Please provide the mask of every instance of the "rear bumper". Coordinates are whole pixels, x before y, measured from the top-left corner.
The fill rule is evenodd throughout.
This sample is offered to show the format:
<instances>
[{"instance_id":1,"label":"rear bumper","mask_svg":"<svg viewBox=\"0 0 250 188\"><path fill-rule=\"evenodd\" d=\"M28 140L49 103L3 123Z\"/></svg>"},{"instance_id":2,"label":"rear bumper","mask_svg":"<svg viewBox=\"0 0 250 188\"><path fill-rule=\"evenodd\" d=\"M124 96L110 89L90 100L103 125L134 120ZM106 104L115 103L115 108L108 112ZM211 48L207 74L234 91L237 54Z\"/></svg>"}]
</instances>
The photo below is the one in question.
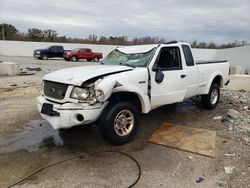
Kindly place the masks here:
<instances>
[{"instance_id":1,"label":"rear bumper","mask_svg":"<svg viewBox=\"0 0 250 188\"><path fill-rule=\"evenodd\" d=\"M62 104L54 103L45 99L43 96L39 96L38 98L37 96L37 101L38 109L43 119L47 120L54 129L67 128L73 127L74 126L88 124L94 122L98 119L102 112L105 107L106 107L107 103L101 104L101 103L91 106L87 104L73 103L68 103ZM41 113L42 107L44 103L51 104L53 105L53 113L49 114L49 115ZM83 118L80 122L79 117L80 114Z\"/></svg>"}]
</instances>

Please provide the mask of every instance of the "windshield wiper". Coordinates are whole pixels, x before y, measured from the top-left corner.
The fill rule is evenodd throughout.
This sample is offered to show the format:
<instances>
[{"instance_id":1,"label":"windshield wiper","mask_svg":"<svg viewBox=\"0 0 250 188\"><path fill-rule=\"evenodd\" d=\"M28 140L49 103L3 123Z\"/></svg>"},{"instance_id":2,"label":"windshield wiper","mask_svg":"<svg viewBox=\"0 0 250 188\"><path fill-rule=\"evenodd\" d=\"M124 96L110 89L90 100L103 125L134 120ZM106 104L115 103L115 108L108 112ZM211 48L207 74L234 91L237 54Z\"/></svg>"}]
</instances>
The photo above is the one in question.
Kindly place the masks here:
<instances>
[{"instance_id":1,"label":"windshield wiper","mask_svg":"<svg viewBox=\"0 0 250 188\"><path fill-rule=\"evenodd\" d=\"M119 65L124 65L130 67L135 68L135 66L127 63L119 63Z\"/></svg>"}]
</instances>

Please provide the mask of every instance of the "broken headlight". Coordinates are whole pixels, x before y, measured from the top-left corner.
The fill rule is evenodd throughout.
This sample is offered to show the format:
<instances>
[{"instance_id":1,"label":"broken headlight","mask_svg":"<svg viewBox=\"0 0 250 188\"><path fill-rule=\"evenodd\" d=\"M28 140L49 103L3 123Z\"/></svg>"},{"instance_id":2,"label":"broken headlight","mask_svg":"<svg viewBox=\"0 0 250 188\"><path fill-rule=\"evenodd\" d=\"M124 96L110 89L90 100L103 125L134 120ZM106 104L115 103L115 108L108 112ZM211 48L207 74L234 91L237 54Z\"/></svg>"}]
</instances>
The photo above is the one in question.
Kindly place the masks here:
<instances>
[{"instance_id":1,"label":"broken headlight","mask_svg":"<svg viewBox=\"0 0 250 188\"><path fill-rule=\"evenodd\" d=\"M80 100L85 101L89 98L90 94L90 91L87 89L86 88L74 87L70 95L70 98L76 99Z\"/></svg>"},{"instance_id":2,"label":"broken headlight","mask_svg":"<svg viewBox=\"0 0 250 188\"><path fill-rule=\"evenodd\" d=\"M104 98L104 94L103 91L99 90L95 90L95 96L98 102L103 102Z\"/></svg>"}]
</instances>

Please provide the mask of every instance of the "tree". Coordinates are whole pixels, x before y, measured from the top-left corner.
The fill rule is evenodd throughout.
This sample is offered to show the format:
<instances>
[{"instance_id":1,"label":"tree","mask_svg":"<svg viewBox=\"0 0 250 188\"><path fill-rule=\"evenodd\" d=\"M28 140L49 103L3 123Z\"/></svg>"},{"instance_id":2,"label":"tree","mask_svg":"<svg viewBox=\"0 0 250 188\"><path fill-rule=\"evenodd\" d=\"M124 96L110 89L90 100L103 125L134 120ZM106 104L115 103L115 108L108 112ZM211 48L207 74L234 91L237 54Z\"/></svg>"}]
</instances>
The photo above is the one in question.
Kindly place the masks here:
<instances>
[{"instance_id":1,"label":"tree","mask_svg":"<svg viewBox=\"0 0 250 188\"><path fill-rule=\"evenodd\" d=\"M1 31L0 35L3 40L11 40L15 39L15 37L18 32L18 31L15 26L11 25L12 24L2 23L0 26L0 31Z\"/></svg>"},{"instance_id":2,"label":"tree","mask_svg":"<svg viewBox=\"0 0 250 188\"><path fill-rule=\"evenodd\" d=\"M56 30L50 29L48 30L44 30L43 33L43 37L47 40L45 41L54 42L57 37L58 34Z\"/></svg>"},{"instance_id":3,"label":"tree","mask_svg":"<svg viewBox=\"0 0 250 188\"><path fill-rule=\"evenodd\" d=\"M43 32L43 31L37 28L30 28L32 29L28 29L28 35L30 39L31 37L32 41L42 41L40 40L44 37Z\"/></svg>"},{"instance_id":4,"label":"tree","mask_svg":"<svg viewBox=\"0 0 250 188\"><path fill-rule=\"evenodd\" d=\"M86 39L88 43L92 44L96 44L97 42L97 38L98 38L94 33L93 35L89 35L87 39Z\"/></svg>"}]
</instances>

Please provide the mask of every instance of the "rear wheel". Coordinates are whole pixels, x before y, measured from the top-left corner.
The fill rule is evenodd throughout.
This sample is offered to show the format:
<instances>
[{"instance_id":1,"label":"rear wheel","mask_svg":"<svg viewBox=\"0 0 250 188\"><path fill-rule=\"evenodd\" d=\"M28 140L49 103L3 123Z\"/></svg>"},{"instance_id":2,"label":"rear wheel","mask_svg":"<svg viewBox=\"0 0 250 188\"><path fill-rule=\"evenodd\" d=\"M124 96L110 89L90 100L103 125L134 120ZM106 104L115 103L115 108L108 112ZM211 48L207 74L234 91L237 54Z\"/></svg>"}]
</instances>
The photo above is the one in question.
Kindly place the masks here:
<instances>
[{"instance_id":1,"label":"rear wheel","mask_svg":"<svg viewBox=\"0 0 250 188\"><path fill-rule=\"evenodd\" d=\"M78 58L76 56L72 56L71 59L72 62L74 62L78 61Z\"/></svg>"},{"instance_id":2,"label":"rear wheel","mask_svg":"<svg viewBox=\"0 0 250 188\"><path fill-rule=\"evenodd\" d=\"M218 84L217 83L213 83L210 88L209 93L206 95L202 95L201 98L201 102L202 106L206 108L207 109L214 109L217 105L219 101L220 95L220 89Z\"/></svg>"},{"instance_id":3,"label":"rear wheel","mask_svg":"<svg viewBox=\"0 0 250 188\"><path fill-rule=\"evenodd\" d=\"M139 114L139 112L137 108L132 104L128 102L117 102L119 103L110 104L102 115L99 122L101 132L104 138L110 143L119 145L124 144L132 140L136 134L139 122L138 120Z\"/></svg>"}]
</instances>

